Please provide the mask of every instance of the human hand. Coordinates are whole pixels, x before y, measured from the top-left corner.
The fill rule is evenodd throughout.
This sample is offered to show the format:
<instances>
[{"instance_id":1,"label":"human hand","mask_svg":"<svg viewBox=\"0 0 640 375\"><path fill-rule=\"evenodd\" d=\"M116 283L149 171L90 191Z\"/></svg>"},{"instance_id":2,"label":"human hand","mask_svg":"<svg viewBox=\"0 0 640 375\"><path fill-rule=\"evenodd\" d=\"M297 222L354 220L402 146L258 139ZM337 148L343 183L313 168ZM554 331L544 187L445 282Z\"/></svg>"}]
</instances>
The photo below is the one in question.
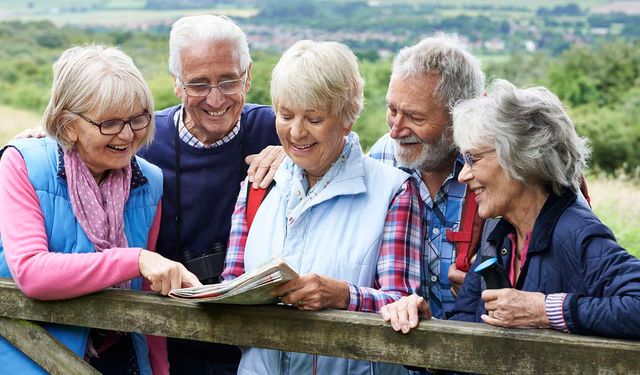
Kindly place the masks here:
<instances>
[{"instance_id":1,"label":"human hand","mask_svg":"<svg viewBox=\"0 0 640 375\"><path fill-rule=\"evenodd\" d=\"M543 293L535 292L527 292L509 288L503 289L491 289L485 290L482 294L482 298L485 304L488 314L484 314L480 317L484 322L492 325L509 328L550 328L545 309L545 297Z\"/></svg>"},{"instance_id":2,"label":"human hand","mask_svg":"<svg viewBox=\"0 0 640 375\"><path fill-rule=\"evenodd\" d=\"M146 250L142 250L139 255L138 262L140 274L150 282L150 286L152 290L166 296L170 290L183 287L201 286L202 285L195 275L188 271L181 263L170 260L154 252Z\"/></svg>"},{"instance_id":3,"label":"human hand","mask_svg":"<svg viewBox=\"0 0 640 375\"><path fill-rule=\"evenodd\" d=\"M394 302L383 306L380 312L381 315L384 320L390 322L392 327L396 331L401 331L406 334L407 333L418 325L420 317L426 319L430 319L432 316L429 305L424 298L415 294L409 296L405 296Z\"/></svg>"},{"instance_id":4,"label":"human hand","mask_svg":"<svg viewBox=\"0 0 640 375\"><path fill-rule=\"evenodd\" d=\"M33 138L44 138L46 135L44 128L40 126L36 126L36 127L26 129L20 132L13 137L14 140L18 139Z\"/></svg>"},{"instance_id":5,"label":"human hand","mask_svg":"<svg viewBox=\"0 0 640 375\"><path fill-rule=\"evenodd\" d=\"M282 147L283 146L268 146L258 154L250 155L245 158L245 162L250 165L247 172L253 188L267 188L271 183L277 169L286 155Z\"/></svg>"},{"instance_id":6,"label":"human hand","mask_svg":"<svg viewBox=\"0 0 640 375\"><path fill-rule=\"evenodd\" d=\"M455 262L450 265L448 273L448 277L451 284L451 288L450 289L452 294L456 298L458 297L458 293L461 287L467 273L457 269L456 263Z\"/></svg>"},{"instance_id":7,"label":"human hand","mask_svg":"<svg viewBox=\"0 0 640 375\"><path fill-rule=\"evenodd\" d=\"M347 309L350 301L350 294L348 284L344 281L314 274L305 274L289 281L278 288L274 291L274 295L279 296L282 302L296 306L300 310L319 310L327 308L342 309Z\"/></svg>"}]
</instances>

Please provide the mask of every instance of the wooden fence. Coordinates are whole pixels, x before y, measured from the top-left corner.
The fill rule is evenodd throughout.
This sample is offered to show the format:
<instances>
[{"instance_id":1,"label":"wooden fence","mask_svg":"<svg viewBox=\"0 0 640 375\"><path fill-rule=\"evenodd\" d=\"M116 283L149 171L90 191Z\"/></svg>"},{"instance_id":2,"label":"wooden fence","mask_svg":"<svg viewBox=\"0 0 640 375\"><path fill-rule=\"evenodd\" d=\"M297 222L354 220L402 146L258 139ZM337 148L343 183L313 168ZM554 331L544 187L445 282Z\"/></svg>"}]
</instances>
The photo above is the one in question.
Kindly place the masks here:
<instances>
[{"instance_id":1,"label":"wooden fence","mask_svg":"<svg viewBox=\"0 0 640 375\"><path fill-rule=\"evenodd\" d=\"M558 373L640 374L640 342L597 338L558 333L550 330L525 330L496 328L481 324L434 320L421 322L420 326L407 335L395 332L378 315L340 311L303 312L284 306L248 306L201 304L179 301L153 294L111 289L71 300L43 302L25 297L12 281L0 278L0 334L13 343L48 371L55 374L87 374L95 371L53 339L40 326L29 321L58 323L113 330L134 331L150 334L245 346L252 346L426 367L480 373L520 373L525 374Z\"/></svg>"}]
</instances>

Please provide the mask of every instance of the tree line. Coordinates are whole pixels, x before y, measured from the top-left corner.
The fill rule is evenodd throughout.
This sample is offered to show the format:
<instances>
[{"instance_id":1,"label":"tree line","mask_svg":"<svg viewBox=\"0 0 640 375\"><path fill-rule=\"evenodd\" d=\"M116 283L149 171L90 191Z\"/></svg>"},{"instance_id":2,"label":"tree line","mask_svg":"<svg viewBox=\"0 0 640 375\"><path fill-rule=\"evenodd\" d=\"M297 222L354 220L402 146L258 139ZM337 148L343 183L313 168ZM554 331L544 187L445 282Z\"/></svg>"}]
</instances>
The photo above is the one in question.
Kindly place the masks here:
<instances>
[{"instance_id":1,"label":"tree line","mask_svg":"<svg viewBox=\"0 0 640 375\"><path fill-rule=\"evenodd\" d=\"M488 79L505 78L520 86L543 85L555 92L566 104L580 134L589 138L593 151L591 166L594 171L609 174L622 173L640 179L640 152L637 147L640 143L640 47L637 41L620 41L591 45L574 45L557 57L542 53L513 55L507 59L484 64ZM47 103L52 76L51 65L64 49L72 45L95 43L118 46L134 58L151 87L157 108L164 108L178 103L173 93L171 77L167 68L168 47L167 32L118 30L114 29L90 30L71 27L57 27L48 21L26 22L0 22L0 42L3 47L0 51L0 104L42 113ZM361 71L365 79L365 111L355 126L364 148L370 147L380 135L387 131L385 120L385 98L391 64L388 59L373 60L361 59ZM277 53L265 51L253 51L252 87L248 97L248 102L269 103L269 73L279 57Z\"/></svg>"}]
</instances>

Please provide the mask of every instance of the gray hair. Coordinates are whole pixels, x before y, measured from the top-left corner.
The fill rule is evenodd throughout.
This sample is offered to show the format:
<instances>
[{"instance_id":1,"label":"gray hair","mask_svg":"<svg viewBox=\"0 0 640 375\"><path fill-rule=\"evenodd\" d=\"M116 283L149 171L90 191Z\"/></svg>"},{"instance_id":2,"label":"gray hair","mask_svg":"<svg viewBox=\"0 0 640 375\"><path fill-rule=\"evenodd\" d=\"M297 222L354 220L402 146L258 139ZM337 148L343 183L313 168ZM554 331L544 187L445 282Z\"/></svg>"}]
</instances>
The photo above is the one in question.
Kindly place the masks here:
<instances>
[{"instance_id":1,"label":"gray hair","mask_svg":"<svg viewBox=\"0 0 640 375\"><path fill-rule=\"evenodd\" d=\"M358 70L357 58L350 49L341 43L333 42L318 42L307 40L303 40L296 43L285 52L273 70L270 93L274 109L277 111L281 102L286 101L295 107L320 110L325 110L345 121L344 128L350 127L355 122L364 106L364 81Z\"/></svg>"},{"instance_id":2,"label":"gray hair","mask_svg":"<svg viewBox=\"0 0 640 375\"><path fill-rule=\"evenodd\" d=\"M560 195L565 187L577 192L590 151L586 140L578 135L572 122L558 97L544 87L537 87L518 89L508 81L498 80L491 85L487 96L461 102L454 108L453 115L454 140L460 149L495 147L500 165L509 177L522 183L538 185L548 191Z\"/></svg>"},{"instance_id":3,"label":"gray hair","mask_svg":"<svg viewBox=\"0 0 640 375\"><path fill-rule=\"evenodd\" d=\"M458 101L479 96L485 87L484 74L481 69L479 61L472 55L465 50L459 42L456 34L448 34L440 32L426 38L412 46L403 48L394 58L392 72L392 77L404 78L432 74L440 74L440 80L433 94L450 112Z\"/></svg>"},{"instance_id":4,"label":"gray hair","mask_svg":"<svg viewBox=\"0 0 640 375\"><path fill-rule=\"evenodd\" d=\"M241 71L246 70L251 62L250 53L246 36L239 26L226 16L206 15L191 16L182 17L172 25L169 42L169 70L175 76L179 76L182 74L181 67L181 53L184 48L196 46L200 43L207 42L228 42L234 45L234 60L239 62Z\"/></svg>"},{"instance_id":5,"label":"gray hair","mask_svg":"<svg viewBox=\"0 0 640 375\"><path fill-rule=\"evenodd\" d=\"M66 126L80 118L72 112L81 113L95 111L100 118L114 111L126 111L133 112L139 104L152 115L152 119L140 146L150 143L154 134L154 107L151 92L141 73L130 57L117 48L94 45L68 48L53 65L53 82L51 92L51 97L43 116L43 125L48 135L55 139L65 150L70 148L73 144L67 135Z\"/></svg>"}]
</instances>

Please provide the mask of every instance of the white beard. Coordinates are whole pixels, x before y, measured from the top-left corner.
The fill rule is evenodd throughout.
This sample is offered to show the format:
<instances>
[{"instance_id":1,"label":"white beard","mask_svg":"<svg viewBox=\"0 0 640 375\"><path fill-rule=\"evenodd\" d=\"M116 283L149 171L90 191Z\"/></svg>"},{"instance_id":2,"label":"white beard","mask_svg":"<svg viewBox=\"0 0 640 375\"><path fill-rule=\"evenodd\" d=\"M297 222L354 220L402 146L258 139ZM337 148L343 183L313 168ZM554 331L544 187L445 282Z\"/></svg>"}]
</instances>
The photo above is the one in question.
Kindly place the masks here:
<instances>
[{"instance_id":1,"label":"white beard","mask_svg":"<svg viewBox=\"0 0 640 375\"><path fill-rule=\"evenodd\" d=\"M431 171L440 170L445 162L449 160L456 147L448 133L444 132L435 142L431 144L425 142L415 135L397 139L395 139L397 150L397 159L403 167L411 169L417 169L421 171ZM421 150L417 156L412 152L408 151L402 144L414 144L421 143Z\"/></svg>"}]
</instances>

